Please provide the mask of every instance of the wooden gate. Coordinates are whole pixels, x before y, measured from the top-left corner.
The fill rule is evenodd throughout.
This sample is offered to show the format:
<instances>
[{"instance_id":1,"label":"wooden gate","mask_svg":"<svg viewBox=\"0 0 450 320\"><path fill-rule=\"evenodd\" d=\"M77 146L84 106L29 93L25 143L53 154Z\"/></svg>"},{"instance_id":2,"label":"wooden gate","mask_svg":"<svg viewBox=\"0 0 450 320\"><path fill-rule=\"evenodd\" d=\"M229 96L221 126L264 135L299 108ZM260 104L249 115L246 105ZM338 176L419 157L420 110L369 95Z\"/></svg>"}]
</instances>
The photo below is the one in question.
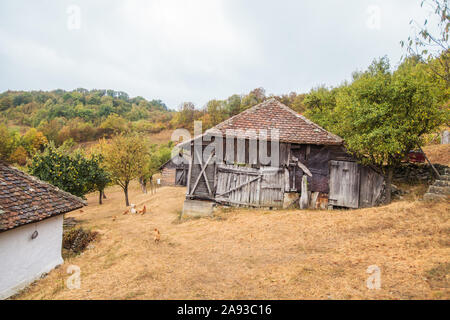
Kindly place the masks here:
<instances>
[{"instance_id":1,"label":"wooden gate","mask_svg":"<svg viewBox=\"0 0 450 320\"><path fill-rule=\"evenodd\" d=\"M354 162L340 161L330 161L330 182L329 204L335 206L353 208L358 208L359 206L360 172L358 164Z\"/></svg>"},{"instance_id":2,"label":"wooden gate","mask_svg":"<svg viewBox=\"0 0 450 320\"><path fill-rule=\"evenodd\" d=\"M258 169L228 165L219 165L217 169L216 196L216 201L222 203L233 205L237 205L259 207L282 207L283 203L284 191L285 184L284 177L284 170L277 168L264 168Z\"/></svg>"},{"instance_id":3,"label":"wooden gate","mask_svg":"<svg viewBox=\"0 0 450 320\"><path fill-rule=\"evenodd\" d=\"M214 155L215 154L211 153L205 162L201 153L192 148L194 152L192 157L192 161L189 162L190 167L188 172L187 183L187 198L197 198L210 200L214 200L214 191L215 169L215 163L213 159Z\"/></svg>"}]
</instances>

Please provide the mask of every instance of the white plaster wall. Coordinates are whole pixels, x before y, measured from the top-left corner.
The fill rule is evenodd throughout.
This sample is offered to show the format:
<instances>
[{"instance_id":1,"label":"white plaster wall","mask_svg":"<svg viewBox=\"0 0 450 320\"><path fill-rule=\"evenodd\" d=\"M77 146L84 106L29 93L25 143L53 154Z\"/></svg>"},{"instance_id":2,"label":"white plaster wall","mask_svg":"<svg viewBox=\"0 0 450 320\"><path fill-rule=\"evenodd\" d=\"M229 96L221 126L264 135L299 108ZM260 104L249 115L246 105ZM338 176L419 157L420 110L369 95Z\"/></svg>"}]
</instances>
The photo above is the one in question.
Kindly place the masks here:
<instances>
[{"instance_id":1,"label":"white plaster wall","mask_svg":"<svg viewBox=\"0 0 450 320\"><path fill-rule=\"evenodd\" d=\"M62 264L63 260L61 255L63 224L63 215L59 215L36 223L33 223L0 233L0 299L4 299L16 293L38 278L44 273L48 272L58 265ZM31 236L36 229L39 233L38 237L32 240Z\"/></svg>"}]
</instances>

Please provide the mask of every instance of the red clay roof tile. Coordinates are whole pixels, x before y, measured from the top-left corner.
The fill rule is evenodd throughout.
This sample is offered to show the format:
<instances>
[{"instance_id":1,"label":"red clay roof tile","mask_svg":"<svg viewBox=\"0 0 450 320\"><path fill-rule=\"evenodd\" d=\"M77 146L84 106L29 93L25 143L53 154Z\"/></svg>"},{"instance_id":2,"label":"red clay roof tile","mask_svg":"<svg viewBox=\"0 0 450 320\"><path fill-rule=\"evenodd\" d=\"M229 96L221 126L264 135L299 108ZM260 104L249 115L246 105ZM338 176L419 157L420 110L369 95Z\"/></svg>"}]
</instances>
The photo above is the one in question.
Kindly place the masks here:
<instances>
[{"instance_id":1,"label":"red clay roof tile","mask_svg":"<svg viewBox=\"0 0 450 320\"><path fill-rule=\"evenodd\" d=\"M41 181L36 178L26 174L21 171L6 164L0 162L0 232L6 231L26 224L43 220L47 218L72 211L82 207L87 204L82 199L61 190L56 187Z\"/></svg>"}]
</instances>

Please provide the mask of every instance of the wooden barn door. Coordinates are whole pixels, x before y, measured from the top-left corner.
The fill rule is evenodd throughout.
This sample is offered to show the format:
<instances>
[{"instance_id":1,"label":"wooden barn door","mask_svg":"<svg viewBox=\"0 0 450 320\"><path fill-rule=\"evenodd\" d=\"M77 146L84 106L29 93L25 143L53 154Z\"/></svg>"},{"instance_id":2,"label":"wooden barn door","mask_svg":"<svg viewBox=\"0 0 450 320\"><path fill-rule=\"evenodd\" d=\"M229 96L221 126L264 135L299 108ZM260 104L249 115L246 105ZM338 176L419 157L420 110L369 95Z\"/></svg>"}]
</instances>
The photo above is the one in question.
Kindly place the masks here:
<instances>
[{"instance_id":1,"label":"wooden barn door","mask_svg":"<svg viewBox=\"0 0 450 320\"><path fill-rule=\"evenodd\" d=\"M330 182L329 204L335 206L351 208L359 208L360 169L358 164L354 162L340 161L330 161Z\"/></svg>"},{"instance_id":2,"label":"wooden barn door","mask_svg":"<svg viewBox=\"0 0 450 320\"><path fill-rule=\"evenodd\" d=\"M204 160L200 152L196 151L192 147L193 153L192 161L190 163L190 168L188 172L187 183L187 197L191 196L205 199L214 200L214 192L215 168L214 153L210 154L207 160Z\"/></svg>"},{"instance_id":3,"label":"wooden barn door","mask_svg":"<svg viewBox=\"0 0 450 320\"><path fill-rule=\"evenodd\" d=\"M175 180L175 184L178 185L182 186L186 186L186 181L187 175L186 171L188 171L184 168L177 168L176 171Z\"/></svg>"},{"instance_id":4,"label":"wooden barn door","mask_svg":"<svg viewBox=\"0 0 450 320\"><path fill-rule=\"evenodd\" d=\"M266 168L258 169L228 165L221 165L217 167L216 201L226 204L259 207L282 207L283 201L285 181L284 178L284 171L277 168Z\"/></svg>"}]
</instances>

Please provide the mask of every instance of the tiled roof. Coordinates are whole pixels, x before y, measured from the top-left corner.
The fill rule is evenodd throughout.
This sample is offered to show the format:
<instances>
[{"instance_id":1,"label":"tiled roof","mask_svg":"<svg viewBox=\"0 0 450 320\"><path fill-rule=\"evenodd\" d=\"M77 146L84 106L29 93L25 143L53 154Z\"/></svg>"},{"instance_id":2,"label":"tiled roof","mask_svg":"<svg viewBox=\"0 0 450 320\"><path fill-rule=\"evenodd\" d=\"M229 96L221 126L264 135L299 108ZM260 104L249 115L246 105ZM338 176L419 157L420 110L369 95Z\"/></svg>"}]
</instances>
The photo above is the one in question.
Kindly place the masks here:
<instances>
[{"instance_id":1,"label":"tiled roof","mask_svg":"<svg viewBox=\"0 0 450 320\"><path fill-rule=\"evenodd\" d=\"M50 217L69 212L82 207L87 204L83 200L69 193L60 190L56 187L41 181L36 178L26 174L21 171L6 164L0 162L0 232L6 231L26 224L43 220Z\"/></svg>"},{"instance_id":2,"label":"tiled roof","mask_svg":"<svg viewBox=\"0 0 450 320\"><path fill-rule=\"evenodd\" d=\"M302 144L331 145L338 145L344 143L341 138L327 131L311 121L273 98L246 110L235 116L230 118L211 129L211 133L219 131L223 134L228 130L244 130L253 129L258 133L259 130L267 130L270 139L270 129L279 129L279 138L280 142L284 142Z\"/></svg>"},{"instance_id":3,"label":"tiled roof","mask_svg":"<svg viewBox=\"0 0 450 320\"><path fill-rule=\"evenodd\" d=\"M210 135L235 136L242 138L259 139L264 139L271 140L271 129L278 129L279 137L280 142L303 144L328 145L339 145L343 143L343 139L327 131L318 125L288 107L275 99L273 98L246 110L230 118L208 130L203 135L198 136L191 140L182 142L179 147L185 146L190 142L201 137ZM266 132L268 138L264 138L262 130ZM235 133L229 132L235 130Z\"/></svg>"}]
</instances>

